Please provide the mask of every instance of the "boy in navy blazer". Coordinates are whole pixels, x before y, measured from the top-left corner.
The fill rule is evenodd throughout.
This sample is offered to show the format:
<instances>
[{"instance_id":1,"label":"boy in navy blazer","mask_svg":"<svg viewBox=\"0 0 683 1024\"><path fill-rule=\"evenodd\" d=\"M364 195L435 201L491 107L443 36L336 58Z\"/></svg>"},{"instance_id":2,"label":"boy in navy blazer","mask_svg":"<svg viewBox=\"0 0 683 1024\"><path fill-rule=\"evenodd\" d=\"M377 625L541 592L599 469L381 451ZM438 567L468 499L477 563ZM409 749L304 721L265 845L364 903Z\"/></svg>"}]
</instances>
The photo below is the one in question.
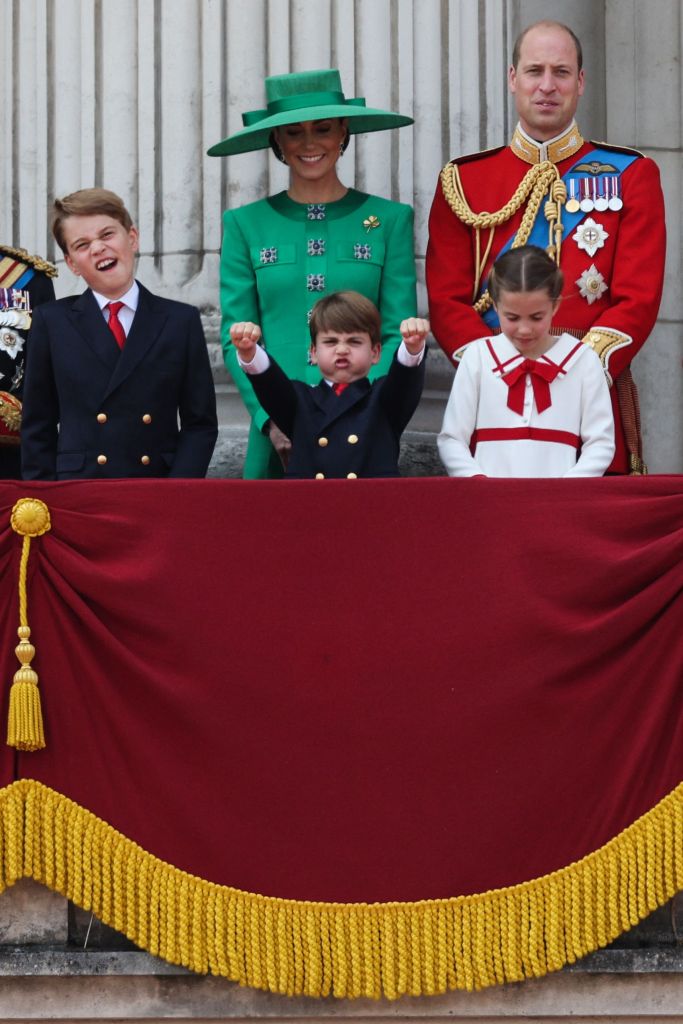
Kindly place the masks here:
<instances>
[{"instance_id":1,"label":"boy in navy blazer","mask_svg":"<svg viewBox=\"0 0 683 1024\"><path fill-rule=\"evenodd\" d=\"M310 359L320 369L323 379L316 387L288 378L263 347L256 345L261 337L260 326L249 322L232 324L230 338L237 350L238 362L247 375L260 402L272 420L293 443L285 474L289 478L345 478L398 476L399 439L419 403L424 377L425 339L429 331L428 321L413 317L401 323L402 341L387 374L372 383L367 379L371 366L378 362L381 352L381 321L374 303L354 291L332 293L316 303L310 316Z\"/></svg>"},{"instance_id":2,"label":"boy in navy blazer","mask_svg":"<svg viewBox=\"0 0 683 1024\"><path fill-rule=\"evenodd\" d=\"M84 293L40 306L35 312L28 342L21 439L23 479L204 477L217 439L216 399L206 344L197 308L153 295L135 280L134 267L139 235L120 197L105 189L85 189L55 201L52 230L71 271L84 279L89 288Z\"/></svg>"}]
</instances>

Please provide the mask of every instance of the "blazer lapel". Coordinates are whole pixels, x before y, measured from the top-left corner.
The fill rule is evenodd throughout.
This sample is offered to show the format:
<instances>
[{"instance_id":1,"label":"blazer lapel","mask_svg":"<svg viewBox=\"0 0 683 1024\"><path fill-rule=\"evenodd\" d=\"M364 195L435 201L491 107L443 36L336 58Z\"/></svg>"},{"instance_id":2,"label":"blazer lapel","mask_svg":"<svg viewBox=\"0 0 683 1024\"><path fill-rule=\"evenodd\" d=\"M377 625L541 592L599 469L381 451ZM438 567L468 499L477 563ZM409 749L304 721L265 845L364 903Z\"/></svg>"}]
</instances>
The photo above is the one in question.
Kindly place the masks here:
<instances>
[{"instance_id":1,"label":"blazer lapel","mask_svg":"<svg viewBox=\"0 0 683 1024\"><path fill-rule=\"evenodd\" d=\"M121 352L113 335L108 326L92 292L88 289L74 300L70 312L70 316L75 329L89 347L112 373L120 360Z\"/></svg>"},{"instance_id":2,"label":"blazer lapel","mask_svg":"<svg viewBox=\"0 0 683 1024\"><path fill-rule=\"evenodd\" d=\"M314 390L314 400L324 415L323 428L346 412L359 401L366 396L371 386L367 378L363 378L350 384L340 395L336 394L331 386L323 380Z\"/></svg>"},{"instance_id":3,"label":"blazer lapel","mask_svg":"<svg viewBox=\"0 0 683 1024\"><path fill-rule=\"evenodd\" d=\"M135 369L156 341L168 317L168 312L156 302L154 296L139 283L139 299L132 325L109 382L106 395L111 394Z\"/></svg>"}]
</instances>

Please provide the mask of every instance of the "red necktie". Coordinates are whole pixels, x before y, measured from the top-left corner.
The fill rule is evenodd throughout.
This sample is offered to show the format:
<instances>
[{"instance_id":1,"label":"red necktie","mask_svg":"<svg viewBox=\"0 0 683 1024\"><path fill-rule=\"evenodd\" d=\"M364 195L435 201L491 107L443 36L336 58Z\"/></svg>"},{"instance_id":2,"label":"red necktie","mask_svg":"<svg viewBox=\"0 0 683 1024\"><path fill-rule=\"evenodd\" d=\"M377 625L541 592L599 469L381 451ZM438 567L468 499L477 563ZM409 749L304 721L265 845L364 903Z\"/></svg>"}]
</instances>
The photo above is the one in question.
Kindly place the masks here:
<instances>
[{"instance_id":1,"label":"red necktie","mask_svg":"<svg viewBox=\"0 0 683 1024\"><path fill-rule=\"evenodd\" d=\"M508 408L520 415L523 415L526 374L531 375L532 386L538 412L541 413L551 406L550 384L557 376L560 371L560 367L551 363L528 359L524 360L503 378L509 389L507 404Z\"/></svg>"},{"instance_id":2,"label":"red necktie","mask_svg":"<svg viewBox=\"0 0 683 1024\"><path fill-rule=\"evenodd\" d=\"M348 386L348 383L339 382L333 384L333 389L336 395L340 395Z\"/></svg>"},{"instance_id":3,"label":"red necktie","mask_svg":"<svg viewBox=\"0 0 683 1024\"><path fill-rule=\"evenodd\" d=\"M126 339L125 331L118 317L119 310L124 306L123 302L118 301L114 302L110 302L105 306L109 311L108 325L113 334L120 349L124 346Z\"/></svg>"}]
</instances>

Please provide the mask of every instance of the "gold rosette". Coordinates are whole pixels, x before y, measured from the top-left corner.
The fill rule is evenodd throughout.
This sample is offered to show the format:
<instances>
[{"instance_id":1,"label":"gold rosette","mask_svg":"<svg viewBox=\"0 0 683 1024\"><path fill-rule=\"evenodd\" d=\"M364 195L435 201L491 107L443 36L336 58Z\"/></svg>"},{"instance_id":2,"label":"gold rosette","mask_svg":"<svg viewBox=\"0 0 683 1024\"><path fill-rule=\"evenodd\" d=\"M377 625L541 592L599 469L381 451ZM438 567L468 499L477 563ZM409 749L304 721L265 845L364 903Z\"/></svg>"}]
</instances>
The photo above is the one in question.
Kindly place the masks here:
<instances>
[{"instance_id":1,"label":"gold rosette","mask_svg":"<svg viewBox=\"0 0 683 1024\"><path fill-rule=\"evenodd\" d=\"M35 654L35 648L30 641L31 632L27 618L27 570L31 539L41 536L50 530L51 525L49 509L45 503L35 498L22 498L14 505L10 520L12 529L23 537L19 579L19 614L20 624L18 628L19 645L14 649L21 667L15 673L10 693L7 744L20 750L32 751L46 747L37 672L30 666Z\"/></svg>"}]
</instances>

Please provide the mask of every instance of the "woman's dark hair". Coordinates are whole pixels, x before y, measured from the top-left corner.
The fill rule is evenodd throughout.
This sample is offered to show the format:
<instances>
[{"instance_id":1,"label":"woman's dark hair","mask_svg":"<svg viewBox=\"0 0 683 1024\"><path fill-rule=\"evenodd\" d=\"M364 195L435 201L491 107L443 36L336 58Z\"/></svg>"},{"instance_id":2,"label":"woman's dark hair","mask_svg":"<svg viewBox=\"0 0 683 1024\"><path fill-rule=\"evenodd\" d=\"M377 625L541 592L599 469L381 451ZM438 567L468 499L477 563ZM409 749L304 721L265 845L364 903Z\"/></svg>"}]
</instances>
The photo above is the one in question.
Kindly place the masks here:
<instances>
[{"instance_id":1,"label":"woman's dark hair","mask_svg":"<svg viewBox=\"0 0 683 1024\"><path fill-rule=\"evenodd\" d=\"M494 303L498 302L502 291L516 293L534 291L545 291L553 302L561 297L564 281L564 275L554 261L542 248L532 245L527 245L509 250L496 260L489 276L488 289Z\"/></svg>"}]
</instances>

